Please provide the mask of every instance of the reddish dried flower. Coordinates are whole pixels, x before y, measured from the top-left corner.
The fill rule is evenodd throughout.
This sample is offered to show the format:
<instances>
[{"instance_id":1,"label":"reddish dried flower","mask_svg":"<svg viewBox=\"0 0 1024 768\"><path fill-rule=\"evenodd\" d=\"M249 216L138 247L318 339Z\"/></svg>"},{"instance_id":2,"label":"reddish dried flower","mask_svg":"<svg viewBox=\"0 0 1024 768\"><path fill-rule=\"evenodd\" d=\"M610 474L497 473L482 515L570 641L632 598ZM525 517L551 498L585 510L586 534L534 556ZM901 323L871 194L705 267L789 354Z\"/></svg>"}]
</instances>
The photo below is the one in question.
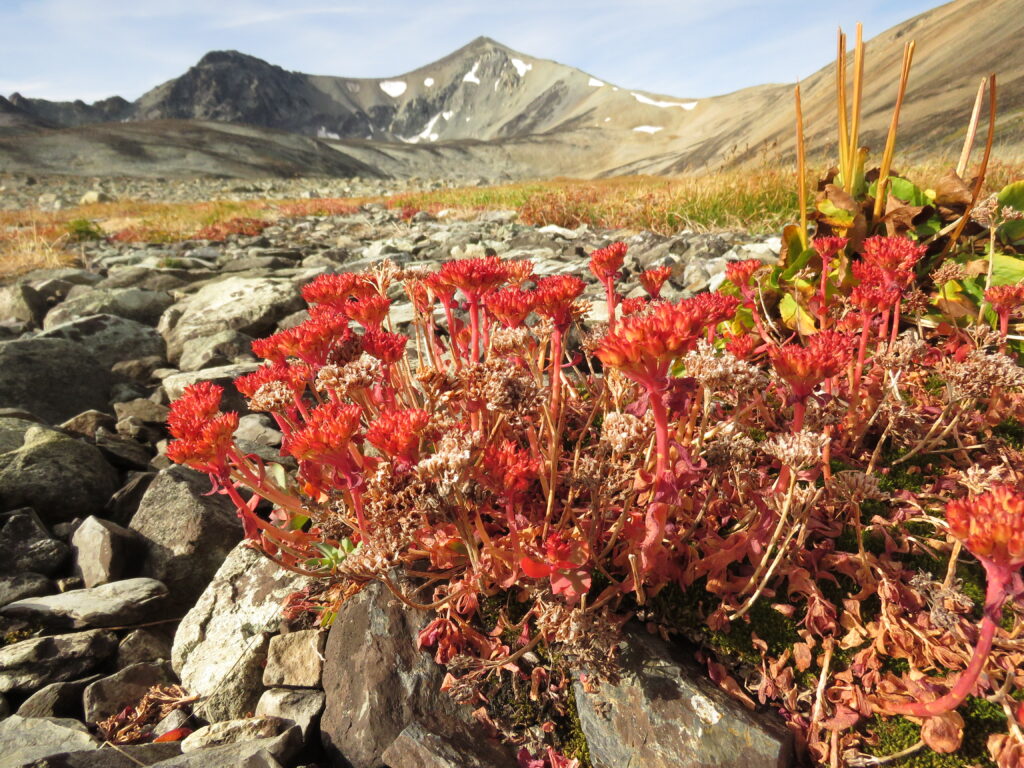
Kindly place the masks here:
<instances>
[{"instance_id":1,"label":"reddish dried flower","mask_svg":"<svg viewBox=\"0 0 1024 768\"><path fill-rule=\"evenodd\" d=\"M851 339L847 335L833 331L822 331L810 337L807 346L796 344L790 344L770 349L769 353L776 371L791 387L795 398L799 401L806 399L816 387L826 379L837 375L845 369L852 357Z\"/></svg>"},{"instance_id":2,"label":"reddish dried flower","mask_svg":"<svg viewBox=\"0 0 1024 768\"><path fill-rule=\"evenodd\" d=\"M919 244L905 237L874 236L865 239L862 248L862 260L882 270L886 277L888 283L899 286L902 291L914 280L913 270L918 261L923 257L927 250L927 246Z\"/></svg>"},{"instance_id":3,"label":"reddish dried flower","mask_svg":"<svg viewBox=\"0 0 1024 768\"><path fill-rule=\"evenodd\" d=\"M340 311L344 309L344 305L350 300L372 295L376 292L371 282L372 278L362 273L341 273L339 274L324 274L319 276L312 282L303 287L302 292L303 298L310 304L324 304L333 306Z\"/></svg>"},{"instance_id":4,"label":"reddish dried flower","mask_svg":"<svg viewBox=\"0 0 1024 768\"><path fill-rule=\"evenodd\" d=\"M378 329L369 329L362 337L362 345L365 352L387 364L394 364L402 358L408 339L405 335L383 331Z\"/></svg>"},{"instance_id":5,"label":"reddish dried flower","mask_svg":"<svg viewBox=\"0 0 1024 768\"><path fill-rule=\"evenodd\" d=\"M586 286L585 282L578 277L569 275L554 275L538 279L535 292L534 309L538 314L551 319L559 329L565 330L572 321L572 307L574 302L582 293Z\"/></svg>"},{"instance_id":6,"label":"reddish dried flower","mask_svg":"<svg viewBox=\"0 0 1024 768\"><path fill-rule=\"evenodd\" d=\"M386 297L377 294L373 294L344 304L343 309L344 315L368 329L379 328L388 314L392 301Z\"/></svg>"},{"instance_id":7,"label":"reddish dried flower","mask_svg":"<svg viewBox=\"0 0 1024 768\"><path fill-rule=\"evenodd\" d=\"M431 292L445 307L451 307L453 304L453 297L456 289L454 285L450 284L440 272L435 272L422 279L423 283Z\"/></svg>"},{"instance_id":8,"label":"reddish dried flower","mask_svg":"<svg viewBox=\"0 0 1024 768\"><path fill-rule=\"evenodd\" d=\"M479 258L470 258L447 262L442 265L438 273L438 280L462 291L471 301L475 301L508 280L509 272L505 264L497 255Z\"/></svg>"},{"instance_id":9,"label":"reddish dried flower","mask_svg":"<svg viewBox=\"0 0 1024 768\"><path fill-rule=\"evenodd\" d=\"M350 458L349 442L356 436L360 424L361 408L357 405L328 402L310 411L302 428L296 430L291 434L285 449L288 454L302 461L323 462L331 464L347 464Z\"/></svg>"},{"instance_id":10,"label":"reddish dried flower","mask_svg":"<svg viewBox=\"0 0 1024 768\"><path fill-rule=\"evenodd\" d=\"M239 424L239 416L236 412L220 413L220 406L223 388L210 382L200 382L185 388L180 398L171 404L168 424L171 435L175 439L168 445L167 455L170 460L222 478L227 476L227 456L233 451L233 435Z\"/></svg>"},{"instance_id":11,"label":"reddish dried flower","mask_svg":"<svg viewBox=\"0 0 1024 768\"><path fill-rule=\"evenodd\" d=\"M612 280L617 278L619 271L622 267L628 248L627 244L623 242L616 242L608 246L596 250L591 254L590 269L596 278L601 281Z\"/></svg>"},{"instance_id":12,"label":"reddish dried flower","mask_svg":"<svg viewBox=\"0 0 1024 768\"><path fill-rule=\"evenodd\" d=\"M666 265L653 268L640 273L639 278L639 282L646 292L654 299L660 298L660 293L662 288L672 273L672 267ZM623 311L625 314L625 307Z\"/></svg>"},{"instance_id":13,"label":"reddish dried flower","mask_svg":"<svg viewBox=\"0 0 1024 768\"><path fill-rule=\"evenodd\" d=\"M509 286L488 295L485 299L485 307L487 311L507 328L517 328L522 326L526 318L533 310L536 297L534 292L526 291L516 286Z\"/></svg>"},{"instance_id":14,"label":"reddish dried flower","mask_svg":"<svg viewBox=\"0 0 1024 768\"><path fill-rule=\"evenodd\" d=\"M982 561L998 567L1015 570L1024 566L1024 494L1008 485L995 486L988 492L970 499L949 501L946 508L946 516L952 534L962 541L969 551Z\"/></svg>"},{"instance_id":15,"label":"reddish dried flower","mask_svg":"<svg viewBox=\"0 0 1024 768\"><path fill-rule=\"evenodd\" d=\"M749 260L736 261L728 263L726 267L726 278L736 286L740 288L748 286L753 275L765 267L764 263L757 259L747 259Z\"/></svg>"},{"instance_id":16,"label":"reddish dried flower","mask_svg":"<svg viewBox=\"0 0 1024 768\"><path fill-rule=\"evenodd\" d=\"M422 409L394 409L382 411L369 426L365 434L366 440L391 459L395 464L406 467L418 461L420 440L430 422L430 414Z\"/></svg>"},{"instance_id":17,"label":"reddish dried flower","mask_svg":"<svg viewBox=\"0 0 1024 768\"><path fill-rule=\"evenodd\" d=\"M416 311L421 314L427 314L429 313L434 300L425 282L419 279L411 279L405 281L404 286L406 293L410 299Z\"/></svg>"}]
</instances>

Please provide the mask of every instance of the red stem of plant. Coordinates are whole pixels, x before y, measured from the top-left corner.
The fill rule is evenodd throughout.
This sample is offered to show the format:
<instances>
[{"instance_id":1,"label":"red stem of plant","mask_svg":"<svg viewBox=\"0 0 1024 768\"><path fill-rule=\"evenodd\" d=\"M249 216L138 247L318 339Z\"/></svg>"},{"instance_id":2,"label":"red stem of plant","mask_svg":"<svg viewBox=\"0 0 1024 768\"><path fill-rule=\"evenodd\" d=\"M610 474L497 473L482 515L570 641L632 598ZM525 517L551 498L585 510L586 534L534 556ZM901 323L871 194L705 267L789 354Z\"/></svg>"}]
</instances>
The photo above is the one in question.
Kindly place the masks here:
<instances>
[{"instance_id":1,"label":"red stem of plant","mask_svg":"<svg viewBox=\"0 0 1024 768\"><path fill-rule=\"evenodd\" d=\"M471 361L476 363L479 359L479 338L480 334L479 313L479 302L475 296L470 296L468 302L471 327Z\"/></svg>"},{"instance_id":2,"label":"red stem of plant","mask_svg":"<svg viewBox=\"0 0 1024 768\"><path fill-rule=\"evenodd\" d=\"M862 377L867 347L871 316L865 313L862 322L861 335L858 350L857 360L854 378L851 394L852 397L857 397Z\"/></svg>"},{"instance_id":3,"label":"red stem of plant","mask_svg":"<svg viewBox=\"0 0 1024 768\"><path fill-rule=\"evenodd\" d=\"M897 301L894 309L892 329L890 337L890 346L896 341L899 331L901 312L901 302Z\"/></svg>"},{"instance_id":4,"label":"red stem of plant","mask_svg":"<svg viewBox=\"0 0 1024 768\"><path fill-rule=\"evenodd\" d=\"M617 307L614 286L614 277L604 279L604 283L606 294L606 300L609 318L608 323L608 328L609 332L615 332L616 312Z\"/></svg>"},{"instance_id":5,"label":"red stem of plant","mask_svg":"<svg viewBox=\"0 0 1024 768\"><path fill-rule=\"evenodd\" d=\"M551 358L550 362L551 396L551 418L556 431L560 415L561 397L561 369L562 347L562 333L556 324L551 336Z\"/></svg>"},{"instance_id":6,"label":"red stem of plant","mask_svg":"<svg viewBox=\"0 0 1024 768\"><path fill-rule=\"evenodd\" d=\"M822 269L820 279L820 301L819 322L822 330L827 329L827 309L826 298L827 280L831 259L823 258Z\"/></svg>"},{"instance_id":7,"label":"red stem of plant","mask_svg":"<svg viewBox=\"0 0 1024 768\"><path fill-rule=\"evenodd\" d=\"M668 441L669 437L668 416L667 411L661 397L660 391L653 387L648 387L649 399L650 406L655 425L656 441L656 486L661 486L662 478L668 467L669 456Z\"/></svg>"},{"instance_id":8,"label":"red stem of plant","mask_svg":"<svg viewBox=\"0 0 1024 768\"><path fill-rule=\"evenodd\" d=\"M929 702L910 702L887 704L886 709L889 713L923 717L936 716L957 708L966 698L974 688L991 650L1002 607L1012 576L1008 570L986 564L987 586L984 613L978 640L969 664L950 691L946 695Z\"/></svg>"}]
</instances>

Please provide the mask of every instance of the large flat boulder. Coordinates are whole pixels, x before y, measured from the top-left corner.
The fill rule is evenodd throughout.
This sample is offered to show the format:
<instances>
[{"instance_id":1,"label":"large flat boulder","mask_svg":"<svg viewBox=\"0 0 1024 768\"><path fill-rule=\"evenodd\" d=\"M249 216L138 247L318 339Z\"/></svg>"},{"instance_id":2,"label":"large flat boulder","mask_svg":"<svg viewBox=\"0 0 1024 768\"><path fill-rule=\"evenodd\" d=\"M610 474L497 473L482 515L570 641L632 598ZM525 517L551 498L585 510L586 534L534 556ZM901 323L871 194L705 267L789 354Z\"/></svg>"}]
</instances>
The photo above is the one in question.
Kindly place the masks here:
<instances>
[{"instance_id":1,"label":"large flat boulder","mask_svg":"<svg viewBox=\"0 0 1024 768\"><path fill-rule=\"evenodd\" d=\"M212 335L229 329L255 337L271 332L279 319L302 308L303 304L298 286L291 280L268 278L234 276L206 284L195 293L171 307L161 318L158 327L166 340L169 359L176 363L180 357L186 341Z\"/></svg>"},{"instance_id":2,"label":"large flat boulder","mask_svg":"<svg viewBox=\"0 0 1024 768\"><path fill-rule=\"evenodd\" d=\"M279 626L283 600L309 583L307 579L285 571L242 542L229 555L193 608L185 615L176 633L172 650L172 664L183 685L190 693L208 697L198 707L200 716L212 722L239 718L254 710L262 692L262 676L269 642Z\"/></svg>"},{"instance_id":3,"label":"large flat boulder","mask_svg":"<svg viewBox=\"0 0 1024 768\"><path fill-rule=\"evenodd\" d=\"M83 724L71 719L51 718L25 718L18 715L13 715L0 722L0 768L21 768L35 761L69 751L97 750L101 743L90 735Z\"/></svg>"},{"instance_id":4,"label":"large flat boulder","mask_svg":"<svg viewBox=\"0 0 1024 768\"><path fill-rule=\"evenodd\" d=\"M24 433L22 446L0 455L0 511L31 506L46 523L63 522L100 513L118 486L118 476L97 447L54 430L40 426L32 426Z\"/></svg>"},{"instance_id":5,"label":"large flat boulder","mask_svg":"<svg viewBox=\"0 0 1024 768\"><path fill-rule=\"evenodd\" d=\"M595 693L586 693L577 676L574 691L582 730L595 768L618 768L625 765L641 765L647 768L788 768L792 755L792 735L780 720L765 713L752 713L710 681L699 667L675 654L666 643L643 632L631 632L621 659L622 671L617 683L602 683Z\"/></svg>"},{"instance_id":6,"label":"large flat boulder","mask_svg":"<svg viewBox=\"0 0 1024 768\"><path fill-rule=\"evenodd\" d=\"M121 289L95 289L89 290L66 300L49 311L43 322L43 329L48 330L75 319L98 314L108 314L136 321L146 325L155 326L163 313L174 301L170 294L162 291L150 291L133 288Z\"/></svg>"},{"instance_id":7,"label":"large flat boulder","mask_svg":"<svg viewBox=\"0 0 1024 768\"><path fill-rule=\"evenodd\" d=\"M50 628L73 629L121 626L155 619L160 616L167 601L168 589L162 582L148 578L135 578L110 583L86 589L72 590L54 595L28 598L14 602L0 609L0 615L37 622Z\"/></svg>"},{"instance_id":8,"label":"large flat boulder","mask_svg":"<svg viewBox=\"0 0 1024 768\"><path fill-rule=\"evenodd\" d=\"M87 351L72 341L65 339L24 338L0 343L0 408L21 408L52 424L60 423L84 411L92 409L104 411L109 410L109 394L114 382L114 376Z\"/></svg>"},{"instance_id":9,"label":"large flat boulder","mask_svg":"<svg viewBox=\"0 0 1024 768\"><path fill-rule=\"evenodd\" d=\"M144 552L141 573L164 583L170 589L169 606L181 610L188 609L203 592L226 557L242 536L242 529L233 506L224 496L210 493L209 477L183 467L175 466L158 474L148 487L128 527L142 537Z\"/></svg>"},{"instance_id":10,"label":"large flat boulder","mask_svg":"<svg viewBox=\"0 0 1024 768\"><path fill-rule=\"evenodd\" d=\"M70 340L93 355L104 367L111 368L117 363L128 358L163 357L166 351L163 337L151 326L130 319L108 314L97 314L77 318L51 328L38 335L37 338L57 338Z\"/></svg>"},{"instance_id":11,"label":"large flat boulder","mask_svg":"<svg viewBox=\"0 0 1024 768\"><path fill-rule=\"evenodd\" d=\"M117 643L116 636L106 629L29 639L0 648L0 694L12 691L31 692L36 691L51 683L74 680L97 668L116 651Z\"/></svg>"}]
</instances>

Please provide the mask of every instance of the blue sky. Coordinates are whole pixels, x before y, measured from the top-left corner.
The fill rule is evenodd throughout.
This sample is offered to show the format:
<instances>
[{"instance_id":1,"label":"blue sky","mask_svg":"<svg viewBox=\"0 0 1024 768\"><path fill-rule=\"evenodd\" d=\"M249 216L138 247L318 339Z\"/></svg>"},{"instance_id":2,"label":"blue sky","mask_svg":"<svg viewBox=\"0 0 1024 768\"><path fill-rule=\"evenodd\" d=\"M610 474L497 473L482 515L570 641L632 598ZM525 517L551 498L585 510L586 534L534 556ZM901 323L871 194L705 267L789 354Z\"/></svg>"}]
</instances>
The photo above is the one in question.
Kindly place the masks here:
<instances>
[{"instance_id":1,"label":"blue sky","mask_svg":"<svg viewBox=\"0 0 1024 768\"><path fill-rule=\"evenodd\" d=\"M681 97L706 97L766 82L790 82L810 74L832 59L837 24L851 32L856 21L864 21L866 38L937 4L928 0L862 0L858 3L782 0L761 3L755 0L481 0L474 2L432 0L197 0L0 0L0 95L18 91L29 97L94 100L117 94L132 100L153 86L179 75L211 49L236 49L298 72L358 77L384 77L400 74L435 60L482 34L524 53L570 64L613 84Z\"/></svg>"}]
</instances>

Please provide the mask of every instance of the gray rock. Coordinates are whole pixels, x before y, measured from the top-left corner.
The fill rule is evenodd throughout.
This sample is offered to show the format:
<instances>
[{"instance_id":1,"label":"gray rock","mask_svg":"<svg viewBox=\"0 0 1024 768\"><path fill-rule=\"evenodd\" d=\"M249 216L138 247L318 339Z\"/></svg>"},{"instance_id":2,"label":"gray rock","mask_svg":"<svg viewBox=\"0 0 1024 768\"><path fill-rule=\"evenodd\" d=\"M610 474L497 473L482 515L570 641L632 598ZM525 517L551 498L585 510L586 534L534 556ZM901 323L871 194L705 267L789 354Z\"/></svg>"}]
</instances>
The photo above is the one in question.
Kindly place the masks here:
<instances>
[{"instance_id":1,"label":"gray rock","mask_svg":"<svg viewBox=\"0 0 1024 768\"><path fill-rule=\"evenodd\" d=\"M162 336L151 326L129 319L108 314L98 314L77 318L44 331L36 338L58 338L72 341L91 354L104 366L109 368L124 359L129 350L132 357L142 357L151 356L163 358L166 349Z\"/></svg>"},{"instance_id":2,"label":"gray rock","mask_svg":"<svg viewBox=\"0 0 1024 768\"><path fill-rule=\"evenodd\" d=\"M39 421L28 418L31 414L25 414L21 416L9 415L0 416L0 454L15 450L23 445L25 433L31 428L39 425Z\"/></svg>"},{"instance_id":3,"label":"gray rock","mask_svg":"<svg viewBox=\"0 0 1024 768\"><path fill-rule=\"evenodd\" d=\"M144 578L134 578L110 583L86 589L77 589L54 595L24 599L10 604L0 609L0 615L36 621L48 627L67 629L77 629L89 627L112 627L149 620L159 616L165 606L168 590L164 584L154 579Z\"/></svg>"},{"instance_id":4,"label":"gray rock","mask_svg":"<svg viewBox=\"0 0 1024 768\"><path fill-rule=\"evenodd\" d=\"M81 720L83 715L82 693L87 686L99 679L100 675L93 675L83 679L66 682L58 682L47 685L27 698L18 709L17 714L24 717L65 717Z\"/></svg>"},{"instance_id":5,"label":"gray rock","mask_svg":"<svg viewBox=\"0 0 1024 768\"><path fill-rule=\"evenodd\" d=\"M79 199L79 205L89 205L108 202L110 202L114 199L108 194L100 190L93 189L85 192Z\"/></svg>"},{"instance_id":6,"label":"gray rock","mask_svg":"<svg viewBox=\"0 0 1024 768\"><path fill-rule=\"evenodd\" d=\"M160 768L280 768L282 763L286 763L303 748L299 727L293 727L276 737L223 745L195 751L155 764Z\"/></svg>"},{"instance_id":7,"label":"gray rock","mask_svg":"<svg viewBox=\"0 0 1024 768\"><path fill-rule=\"evenodd\" d=\"M73 342L63 339L28 339L0 342L0 406L23 408L49 423L58 423L89 409L103 410L107 408L109 392L114 382L112 374L91 355Z\"/></svg>"},{"instance_id":8,"label":"gray rock","mask_svg":"<svg viewBox=\"0 0 1024 768\"><path fill-rule=\"evenodd\" d=\"M790 764L792 752L791 735L780 720L750 712L711 682L697 666L674 656L666 643L645 633L630 633L622 661L621 679L615 684L603 683L597 693L585 693L577 675L574 691L581 724L595 768L616 768L629 764L657 768L784 768Z\"/></svg>"},{"instance_id":9,"label":"gray rock","mask_svg":"<svg viewBox=\"0 0 1024 768\"><path fill-rule=\"evenodd\" d=\"M222 495L209 495L210 485L207 477L191 470L177 466L159 473L148 487L129 526L144 538L145 555L142 565L142 574L161 580L170 590L169 608L181 610L192 606L242 535L241 526L229 501Z\"/></svg>"},{"instance_id":10,"label":"gray rock","mask_svg":"<svg viewBox=\"0 0 1024 768\"><path fill-rule=\"evenodd\" d=\"M455 739L442 737L415 723L406 727L382 755L383 762L390 768L512 768L517 764L510 756L505 759L497 758L488 748L481 749L479 741L468 739Z\"/></svg>"},{"instance_id":11,"label":"gray rock","mask_svg":"<svg viewBox=\"0 0 1024 768\"><path fill-rule=\"evenodd\" d=\"M169 407L145 398L140 398L135 400L113 404L118 422L131 418L148 425L165 425L169 414Z\"/></svg>"},{"instance_id":12,"label":"gray rock","mask_svg":"<svg viewBox=\"0 0 1024 768\"><path fill-rule=\"evenodd\" d=\"M22 284L0 286L0 320L14 320L37 326L41 323L42 319L46 312L46 302L44 296L28 285Z\"/></svg>"},{"instance_id":13,"label":"gray rock","mask_svg":"<svg viewBox=\"0 0 1024 768\"><path fill-rule=\"evenodd\" d=\"M21 448L0 455L0 510L30 506L48 523L65 521L98 513L117 487L117 475L97 448L48 428L36 426L26 430Z\"/></svg>"},{"instance_id":14,"label":"gray rock","mask_svg":"<svg viewBox=\"0 0 1024 768\"><path fill-rule=\"evenodd\" d=\"M142 547L141 539L135 532L98 517L90 516L78 526L71 538L71 544L75 559L76 573L81 577L85 587L90 588L124 578L131 574L131 569L137 564Z\"/></svg>"},{"instance_id":15,"label":"gray rock","mask_svg":"<svg viewBox=\"0 0 1024 768\"><path fill-rule=\"evenodd\" d=\"M49 311L43 322L43 329L49 330L72 320L92 315L114 315L154 327L165 310L174 303L170 294L160 291L150 291L133 288L122 289L93 289L71 297Z\"/></svg>"},{"instance_id":16,"label":"gray rock","mask_svg":"<svg viewBox=\"0 0 1024 768\"><path fill-rule=\"evenodd\" d=\"M266 665L263 676L263 684L268 687L277 686L316 688L320 685L324 658L323 653L326 643L327 633L314 629L286 633L272 637L269 643Z\"/></svg>"},{"instance_id":17,"label":"gray rock","mask_svg":"<svg viewBox=\"0 0 1024 768\"><path fill-rule=\"evenodd\" d=\"M157 723L153 728L152 733L155 738L163 735L171 731L187 726L192 720L192 716L182 709L175 709Z\"/></svg>"},{"instance_id":18,"label":"gray rock","mask_svg":"<svg viewBox=\"0 0 1024 768\"><path fill-rule=\"evenodd\" d=\"M169 663L165 662L144 662L129 666L112 675L93 682L84 690L83 699L85 721L89 723L97 723L126 708L135 705L154 685L174 683L174 675Z\"/></svg>"},{"instance_id":19,"label":"gray rock","mask_svg":"<svg viewBox=\"0 0 1024 768\"><path fill-rule=\"evenodd\" d=\"M54 718L25 718L18 715L13 715L0 722L0 768L20 768L32 762L65 752L99 749L100 742L90 735L84 725L74 720Z\"/></svg>"},{"instance_id":20,"label":"gray rock","mask_svg":"<svg viewBox=\"0 0 1024 768\"><path fill-rule=\"evenodd\" d=\"M211 722L238 718L253 710L262 692L261 679L269 641L280 620L281 603L290 594L302 588L308 581L283 570L242 542L230 553L201 597L183 619L175 635L172 653L173 666L189 693L210 697L198 706L197 712Z\"/></svg>"},{"instance_id":21,"label":"gray rock","mask_svg":"<svg viewBox=\"0 0 1024 768\"><path fill-rule=\"evenodd\" d=\"M239 426L235 434L236 440L244 440L271 447L280 446L282 439L282 434L274 425L273 421L264 413L253 413L240 417Z\"/></svg>"},{"instance_id":22,"label":"gray rock","mask_svg":"<svg viewBox=\"0 0 1024 768\"><path fill-rule=\"evenodd\" d=\"M264 716L216 722L198 729L184 739L181 744L182 752L187 753L206 748L276 737L291 727L286 721L280 718Z\"/></svg>"},{"instance_id":23,"label":"gray rock","mask_svg":"<svg viewBox=\"0 0 1024 768\"><path fill-rule=\"evenodd\" d=\"M78 678L96 668L112 655L116 648L116 637L112 632L101 630L83 632L30 639L0 648L0 692L21 691L35 691L50 683L68 681Z\"/></svg>"},{"instance_id":24,"label":"gray rock","mask_svg":"<svg viewBox=\"0 0 1024 768\"><path fill-rule=\"evenodd\" d=\"M0 516L2 523L0 530L0 549L5 555L0 560L0 573L5 572L13 573L30 572L51 576L58 572L70 555L70 546L51 537L33 510L29 508L14 511Z\"/></svg>"},{"instance_id":25,"label":"gray rock","mask_svg":"<svg viewBox=\"0 0 1024 768\"><path fill-rule=\"evenodd\" d=\"M310 689L295 689L273 688L265 691L260 698L254 713L257 717L264 716L278 717L289 721L300 727L304 739L308 742L318 725L325 703L325 695L323 691Z\"/></svg>"},{"instance_id":26,"label":"gray rock","mask_svg":"<svg viewBox=\"0 0 1024 768\"><path fill-rule=\"evenodd\" d=\"M106 412L90 409L74 416L60 424L61 429L93 440L99 428L115 428L116 420Z\"/></svg>"},{"instance_id":27,"label":"gray rock","mask_svg":"<svg viewBox=\"0 0 1024 768\"><path fill-rule=\"evenodd\" d=\"M105 506L104 511L105 518L122 525L127 525L138 509L142 499L152 480L157 476L157 472L129 472L125 484L112 495Z\"/></svg>"},{"instance_id":28,"label":"gray rock","mask_svg":"<svg viewBox=\"0 0 1024 768\"><path fill-rule=\"evenodd\" d=\"M41 574L30 572L8 575L0 575L0 607L24 598L53 594L56 590L56 586L52 580Z\"/></svg>"},{"instance_id":29,"label":"gray rock","mask_svg":"<svg viewBox=\"0 0 1024 768\"><path fill-rule=\"evenodd\" d=\"M163 315L158 327L167 342L169 359L176 362L180 359L186 340L206 336L226 330L231 330L257 337L271 331L278 320L303 306L298 287L289 280L235 276L209 283L194 294L179 302Z\"/></svg>"},{"instance_id":30,"label":"gray rock","mask_svg":"<svg viewBox=\"0 0 1024 768\"><path fill-rule=\"evenodd\" d=\"M132 438L117 434L102 428L97 431L95 438L95 443L112 466L122 469L140 471L147 470L154 455L154 449L144 445Z\"/></svg>"},{"instance_id":31,"label":"gray rock","mask_svg":"<svg viewBox=\"0 0 1024 768\"><path fill-rule=\"evenodd\" d=\"M206 336L191 338L184 342L178 365L181 371L195 371L207 368L232 364L240 359L254 359L251 351L252 337L234 330L226 330Z\"/></svg>"},{"instance_id":32,"label":"gray rock","mask_svg":"<svg viewBox=\"0 0 1024 768\"><path fill-rule=\"evenodd\" d=\"M44 765L34 765L30 768L135 768L154 765L180 755L180 745L176 742L155 744L122 745L117 748L107 747L91 751L76 751L58 754L47 759Z\"/></svg>"},{"instance_id":33,"label":"gray rock","mask_svg":"<svg viewBox=\"0 0 1024 768\"><path fill-rule=\"evenodd\" d=\"M139 663L171 659L171 638L165 634L149 629L142 628L134 630L124 637L118 646L116 664L119 670Z\"/></svg>"},{"instance_id":34,"label":"gray rock","mask_svg":"<svg viewBox=\"0 0 1024 768\"><path fill-rule=\"evenodd\" d=\"M441 738L476 740L488 754L492 749L497 766L509 759L510 753L499 746L487 744L479 726L468 725L469 711L439 692L444 672L429 654L417 649L416 637L428 618L425 613L408 608L392 597L382 584L375 582L341 606L330 631L326 649L323 682L327 702L320 726L322 743L331 761L357 768L381 768L383 754L408 725L418 723Z\"/></svg>"},{"instance_id":35,"label":"gray rock","mask_svg":"<svg viewBox=\"0 0 1024 768\"><path fill-rule=\"evenodd\" d=\"M235 388L233 382L238 377L255 371L259 366L256 362L235 364L204 369L199 371L183 372L172 374L164 378L162 384L168 398L172 401L179 398L187 386L202 381L210 381L224 388L222 403L222 410L235 410L244 413L248 411L245 399Z\"/></svg>"}]
</instances>

